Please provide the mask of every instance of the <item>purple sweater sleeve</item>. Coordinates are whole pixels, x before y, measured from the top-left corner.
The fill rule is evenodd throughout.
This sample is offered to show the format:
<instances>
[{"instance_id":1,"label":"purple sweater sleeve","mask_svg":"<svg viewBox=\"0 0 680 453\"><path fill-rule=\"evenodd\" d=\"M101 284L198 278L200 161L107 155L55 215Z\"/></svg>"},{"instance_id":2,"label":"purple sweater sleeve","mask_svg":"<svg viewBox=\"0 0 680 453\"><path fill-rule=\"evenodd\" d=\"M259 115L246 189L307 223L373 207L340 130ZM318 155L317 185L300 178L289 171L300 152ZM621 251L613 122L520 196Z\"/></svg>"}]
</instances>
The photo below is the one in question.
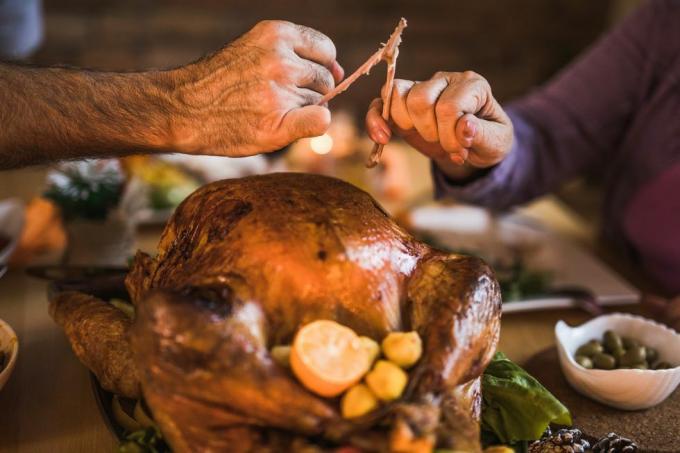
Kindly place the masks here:
<instances>
[{"instance_id":1,"label":"purple sweater sleeve","mask_svg":"<svg viewBox=\"0 0 680 453\"><path fill-rule=\"evenodd\" d=\"M450 180L434 165L432 170L436 197L448 197L497 209L504 209L527 201L556 189L559 185L588 168L595 168L607 161L622 139L629 121L651 85L665 56L655 50L665 48L655 28L665 11L665 0L650 0L547 84L528 96L512 104L506 109L513 122L515 133L512 149L503 161L479 178L462 186Z\"/></svg>"}]
</instances>

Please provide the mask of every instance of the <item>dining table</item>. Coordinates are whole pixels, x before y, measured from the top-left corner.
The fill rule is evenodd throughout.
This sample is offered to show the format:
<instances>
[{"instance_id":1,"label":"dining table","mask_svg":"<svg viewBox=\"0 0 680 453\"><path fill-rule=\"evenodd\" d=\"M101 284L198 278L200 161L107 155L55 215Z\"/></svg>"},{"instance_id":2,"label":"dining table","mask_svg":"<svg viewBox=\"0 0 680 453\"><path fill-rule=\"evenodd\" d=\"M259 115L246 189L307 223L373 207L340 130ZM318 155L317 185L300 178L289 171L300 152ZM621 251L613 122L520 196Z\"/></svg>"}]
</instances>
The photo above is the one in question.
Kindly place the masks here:
<instances>
[{"instance_id":1,"label":"dining table","mask_svg":"<svg viewBox=\"0 0 680 453\"><path fill-rule=\"evenodd\" d=\"M13 326L19 338L19 354L15 369L8 383L0 392L0 452L18 452L83 453L115 451L118 442L105 424L94 396L89 372L75 357L62 331L49 317L46 290L47 282L28 276L24 271L11 269L0 281L0 317ZM556 322L563 320L570 324L580 324L591 316L577 309L557 309L503 315L499 349L520 365L538 352L555 344L554 329ZM609 250L603 249L597 238L595 225L572 211L554 197L545 197L523 209L526 215L535 217L558 234L588 249L610 265L616 262ZM158 227L143 227L137 231L137 248L148 251L154 251L161 229ZM640 273L633 267L616 267L617 271L638 288L645 289L645 284L635 278ZM640 313L641 309L636 305L608 308L612 310Z\"/></svg>"}]
</instances>

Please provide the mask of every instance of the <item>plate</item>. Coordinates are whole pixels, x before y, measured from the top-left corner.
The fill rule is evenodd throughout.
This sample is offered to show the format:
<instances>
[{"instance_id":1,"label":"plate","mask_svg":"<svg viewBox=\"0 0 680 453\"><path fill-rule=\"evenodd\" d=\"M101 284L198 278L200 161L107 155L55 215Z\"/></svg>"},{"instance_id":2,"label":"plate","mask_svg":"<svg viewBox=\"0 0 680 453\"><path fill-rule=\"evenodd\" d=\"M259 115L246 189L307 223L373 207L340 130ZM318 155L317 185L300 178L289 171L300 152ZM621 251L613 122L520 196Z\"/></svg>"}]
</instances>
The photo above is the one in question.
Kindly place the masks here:
<instances>
[{"instance_id":1,"label":"plate","mask_svg":"<svg viewBox=\"0 0 680 453\"><path fill-rule=\"evenodd\" d=\"M102 388L98 380L94 374L90 373L91 388L98 407L106 426L111 433L119 442L123 442L125 439L125 430L117 423L113 414L112 403L114 395ZM125 400L122 397L121 400Z\"/></svg>"},{"instance_id":2,"label":"plate","mask_svg":"<svg viewBox=\"0 0 680 453\"><path fill-rule=\"evenodd\" d=\"M634 304L640 301L640 293L611 269L590 253L541 225L534 219L515 213L496 217L485 209L466 205L428 205L413 209L409 215L410 226L419 233L424 233L449 249L461 249L479 255L489 262L506 259L514 253L521 253L523 261L528 269L548 272L551 276L550 287L582 287L591 291L602 306ZM574 307L574 299L567 297L539 297L514 301L503 304L503 313L550 309Z\"/></svg>"}]
</instances>

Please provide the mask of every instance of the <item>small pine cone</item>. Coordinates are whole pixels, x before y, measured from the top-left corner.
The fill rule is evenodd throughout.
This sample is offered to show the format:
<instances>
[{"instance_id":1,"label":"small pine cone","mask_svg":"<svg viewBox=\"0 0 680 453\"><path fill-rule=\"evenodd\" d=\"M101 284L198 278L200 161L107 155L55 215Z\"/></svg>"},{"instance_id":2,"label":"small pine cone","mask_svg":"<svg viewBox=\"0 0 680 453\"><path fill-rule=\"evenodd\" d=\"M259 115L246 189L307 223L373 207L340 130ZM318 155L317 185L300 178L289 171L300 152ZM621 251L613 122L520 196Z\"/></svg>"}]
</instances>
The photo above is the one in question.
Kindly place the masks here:
<instances>
[{"instance_id":1,"label":"small pine cone","mask_svg":"<svg viewBox=\"0 0 680 453\"><path fill-rule=\"evenodd\" d=\"M629 439L613 433L610 433L593 445L593 453L633 453L637 452L639 448L636 443Z\"/></svg>"},{"instance_id":2,"label":"small pine cone","mask_svg":"<svg viewBox=\"0 0 680 453\"><path fill-rule=\"evenodd\" d=\"M589 450L590 446L589 442L582 438L582 433L577 429L562 429L544 437L540 440L533 442L529 447L529 453L584 453Z\"/></svg>"}]
</instances>

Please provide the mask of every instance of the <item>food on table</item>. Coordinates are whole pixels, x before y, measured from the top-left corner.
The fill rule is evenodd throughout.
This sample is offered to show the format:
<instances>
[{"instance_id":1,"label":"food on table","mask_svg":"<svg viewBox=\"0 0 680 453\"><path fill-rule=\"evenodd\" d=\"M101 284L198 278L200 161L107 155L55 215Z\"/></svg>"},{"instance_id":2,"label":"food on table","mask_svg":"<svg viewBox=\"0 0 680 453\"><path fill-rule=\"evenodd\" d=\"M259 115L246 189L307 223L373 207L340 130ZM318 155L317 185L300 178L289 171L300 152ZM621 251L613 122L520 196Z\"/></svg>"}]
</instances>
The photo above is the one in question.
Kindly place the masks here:
<instances>
[{"instance_id":1,"label":"food on table","mask_svg":"<svg viewBox=\"0 0 680 453\"><path fill-rule=\"evenodd\" d=\"M337 396L360 380L370 368L371 362L371 353L353 330L334 321L328 320L319 320L310 323L301 328L296 335L290 355L290 364L295 375L308 389L320 396L329 397Z\"/></svg>"},{"instance_id":2,"label":"food on table","mask_svg":"<svg viewBox=\"0 0 680 453\"><path fill-rule=\"evenodd\" d=\"M420 358L422 354L422 342L420 337L417 332L391 332L382 340L382 350L386 357L392 362L403 368L409 368L415 364Z\"/></svg>"},{"instance_id":3,"label":"food on table","mask_svg":"<svg viewBox=\"0 0 680 453\"><path fill-rule=\"evenodd\" d=\"M142 400L137 400L134 408L133 415L134 419L139 423L142 428L148 428L156 426L156 424L143 407Z\"/></svg>"},{"instance_id":4,"label":"food on table","mask_svg":"<svg viewBox=\"0 0 680 453\"><path fill-rule=\"evenodd\" d=\"M591 340L578 348L576 352L576 356L582 356L591 357L599 353L603 353L604 349L603 344L596 340Z\"/></svg>"},{"instance_id":5,"label":"food on table","mask_svg":"<svg viewBox=\"0 0 680 453\"><path fill-rule=\"evenodd\" d=\"M376 397L383 401L391 401L401 397L408 381L408 375L397 365L389 361L383 360L378 360L372 370L367 374L365 379L366 383Z\"/></svg>"},{"instance_id":6,"label":"food on table","mask_svg":"<svg viewBox=\"0 0 680 453\"><path fill-rule=\"evenodd\" d=\"M592 356L592 360L595 368L609 370L616 368L617 363L616 358L612 355L605 353L598 353Z\"/></svg>"},{"instance_id":7,"label":"food on table","mask_svg":"<svg viewBox=\"0 0 680 453\"><path fill-rule=\"evenodd\" d=\"M575 361L581 366L588 369L599 369L608 370L625 368L636 369L665 369L673 367L668 363L659 359L659 355L656 349L643 345L638 341L632 338L620 335L613 331L609 330L604 333L602 341L593 339L584 344L577 349L574 356Z\"/></svg>"},{"instance_id":8,"label":"food on table","mask_svg":"<svg viewBox=\"0 0 680 453\"><path fill-rule=\"evenodd\" d=\"M535 379L520 367L512 362L503 353L497 353L483 374L482 383L482 396L483 400L482 417L482 425L483 433L491 433L499 443L509 444L525 440L540 439L550 424L569 426L572 422L569 410Z\"/></svg>"},{"instance_id":9,"label":"food on table","mask_svg":"<svg viewBox=\"0 0 680 453\"><path fill-rule=\"evenodd\" d=\"M161 239L156 259L140 253L126 281L137 313L131 340L146 399L165 437L176 451L223 450L236 446L242 449L285 449L301 439L315 439L341 446L360 444L367 450L384 450L390 441L390 428L409 425L415 439L434 439L439 446L469 445L471 450L479 449L479 392L472 392L495 349L499 335L500 305L499 289L490 269L477 258L444 253L416 240L395 224L366 193L336 179L306 174L273 174L218 182L199 189L176 210ZM407 395L356 421L342 418L339 399L321 398L307 390L291 372L272 361L268 345L290 345L300 327L321 319L332 320L370 338L383 338L390 332L410 328L421 333L426 349L410 373L414 376Z\"/></svg>"},{"instance_id":10,"label":"food on table","mask_svg":"<svg viewBox=\"0 0 680 453\"><path fill-rule=\"evenodd\" d=\"M11 263L21 267L33 262L36 258L43 257L52 253L63 251L67 242L67 238L59 208L50 200L40 197L35 197L27 204L24 216L24 227L19 238L18 243L10 259Z\"/></svg>"},{"instance_id":11,"label":"food on table","mask_svg":"<svg viewBox=\"0 0 680 453\"><path fill-rule=\"evenodd\" d=\"M550 291L550 285L553 278L552 273L539 269L528 268L524 257L525 251L521 248L509 248L511 253L510 259L502 259L491 256L484 256L471 250L451 248L430 234L419 233L418 238L436 248L454 253L475 256L479 256L487 261L493 267L500 285L504 303L539 297L544 295Z\"/></svg>"},{"instance_id":12,"label":"food on table","mask_svg":"<svg viewBox=\"0 0 680 453\"><path fill-rule=\"evenodd\" d=\"M621 336L610 330L609 330L604 333L603 339L604 341L604 346L607 351L611 351L612 353L618 350L623 350L623 342Z\"/></svg>"},{"instance_id":13,"label":"food on table","mask_svg":"<svg viewBox=\"0 0 680 453\"><path fill-rule=\"evenodd\" d=\"M165 443L159 430L155 427L142 429L132 432L126 436L126 441L118 448L118 453L163 453L170 452L169 448Z\"/></svg>"},{"instance_id":14,"label":"food on table","mask_svg":"<svg viewBox=\"0 0 680 453\"><path fill-rule=\"evenodd\" d=\"M364 415L378 407L378 400L391 401L401 397L408 381L408 375L399 367L406 368L413 366L422 356L422 342L417 332L391 332L382 340L382 352L391 361L379 360L370 372L371 367L381 351L379 344L369 337L357 335L352 329L330 320L319 320L308 324L299 330L294 339L293 347L282 345L273 347L269 353L276 362L286 367L291 366L295 376L309 389L320 396L331 397L337 396L348 388L341 401L341 411L344 418L354 418ZM356 383L364 377L366 385Z\"/></svg>"},{"instance_id":15,"label":"food on table","mask_svg":"<svg viewBox=\"0 0 680 453\"><path fill-rule=\"evenodd\" d=\"M113 298L109 300L110 304L124 313L131 319L134 319L134 306L130 303L124 300L117 298Z\"/></svg>"},{"instance_id":16,"label":"food on table","mask_svg":"<svg viewBox=\"0 0 680 453\"><path fill-rule=\"evenodd\" d=\"M127 282L138 317L132 335L138 373L145 378L145 395L163 432L176 452L215 449L272 450L311 448L321 438L326 445L379 450L403 444L427 450L434 446L452 451L477 451L480 447L480 417L485 438L493 436L492 445L539 438L549 423L571 424L568 410L526 372L499 353L488 362L498 340L500 307L498 288L489 270L477 258L445 254L413 239L390 221L366 194L334 179L309 175L273 175L213 184L198 192L180 208L163 235L158 259L139 254ZM290 370L281 366L297 331L317 319L332 319L356 332L371 363L381 352L373 338L384 338L407 325L423 333L423 357L408 371L409 389L399 399L371 405L365 401L367 382L351 387L341 399L318 398L304 389ZM130 319L110 303L74 291L53 297L53 311L66 309L71 298L79 305L98 304L115 322L86 324L83 337L89 344L99 333L131 324ZM131 433L120 451L163 451L160 430L149 428ZM119 363L119 356L86 349L78 357L92 370L92 357ZM373 369L400 370L398 366L383 359ZM82 318L101 318L100 310L90 309L81 312ZM68 330L67 334L76 352L82 340ZM118 335L119 348L129 351L128 336ZM142 427L148 424L135 406L133 417Z\"/></svg>"},{"instance_id":17,"label":"food on table","mask_svg":"<svg viewBox=\"0 0 680 453\"><path fill-rule=\"evenodd\" d=\"M371 366L380 355L381 350L380 346L376 341L369 337L364 336L360 336L359 338L362 344L362 346L367 352L367 356L369 360Z\"/></svg>"},{"instance_id":18,"label":"food on table","mask_svg":"<svg viewBox=\"0 0 680 453\"><path fill-rule=\"evenodd\" d=\"M273 347L270 352L272 359L277 363L285 368L289 368L290 366L291 346L287 345L279 345Z\"/></svg>"},{"instance_id":19,"label":"food on table","mask_svg":"<svg viewBox=\"0 0 680 453\"><path fill-rule=\"evenodd\" d=\"M64 292L53 298L49 305L50 314L57 324L61 326L70 342L72 349L81 362L87 366L96 376L103 388L116 394L131 398L141 397L140 385L136 366L133 361L132 352L128 339L129 331L132 323L130 318L120 310L94 297L77 292Z\"/></svg>"},{"instance_id":20,"label":"food on table","mask_svg":"<svg viewBox=\"0 0 680 453\"><path fill-rule=\"evenodd\" d=\"M515 449L505 446L491 446L491 447L484 448L483 453L515 453Z\"/></svg>"},{"instance_id":21,"label":"food on table","mask_svg":"<svg viewBox=\"0 0 680 453\"><path fill-rule=\"evenodd\" d=\"M633 453L637 452L639 448L637 444L631 440L614 433L610 433L595 443L592 448L592 453Z\"/></svg>"},{"instance_id":22,"label":"food on table","mask_svg":"<svg viewBox=\"0 0 680 453\"><path fill-rule=\"evenodd\" d=\"M541 439L531 443L528 449L529 453L584 453L590 450L590 444L583 436L579 429L561 429L553 433L550 433Z\"/></svg>"},{"instance_id":23,"label":"food on table","mask_svg":"<svg viewBox=\"0 0 680 453\"><path fill-rule=\"evenodd\" d=\"M576 355L575 358L576 362L581 366L587 369L592 369L594 366L593 360L589 357L585 355Z\"/></svg>"},{"instance_id":24,"label":"food on table","mask_svg":"<svg viewBox=\"0 0 680 453\"><path fill-rule=\"evenodd\" d=\"M114 159L104 159L61 163L56 169L50 171L47 177L47 187L43 196L52 201L60 208L61 215L68 220L74 219L105 220L111 211L118 206L122 196L124 187L124 177L119 162Z\"/></svg>"},{"instance_id":25,"label":"food on table","mask_svg":"<svg viewBox=\"0 0 680 453\"><path fill-rule=\"evenodd\" d=\"M343 396L341 402L341 408L342 416L346 418L356 418L367 414L377 408L379 403L376 397L370 389L365 384L358 384L351 387Z\"/></svg>"},{"instance_id":26,"label":"food on table","mask_svg":"<svg viewBox=\"0 0 680 453\"><path fill-rule=\"evenodd\" d=\"M111 402L112 413L114 418L116 422L128 432L133 432L142 429L141 424L133 417L128 414L123 408L121 404L120 399L117 395L114 395Z\"/></svg>"},{"instance_id":27,"label":"food on table","mask_svg":"<svg viewBox=\"0 0 680 453\"><path fill-rule=\"evenodd\" d=\"M151 208L155 210L160 210L174 208L190 194L199 187L199 180L180 166L161 160L152 156L131 156L120 159L128 175L136 177L148 186L148 201Z\"/></svg>"}]
</instances>

